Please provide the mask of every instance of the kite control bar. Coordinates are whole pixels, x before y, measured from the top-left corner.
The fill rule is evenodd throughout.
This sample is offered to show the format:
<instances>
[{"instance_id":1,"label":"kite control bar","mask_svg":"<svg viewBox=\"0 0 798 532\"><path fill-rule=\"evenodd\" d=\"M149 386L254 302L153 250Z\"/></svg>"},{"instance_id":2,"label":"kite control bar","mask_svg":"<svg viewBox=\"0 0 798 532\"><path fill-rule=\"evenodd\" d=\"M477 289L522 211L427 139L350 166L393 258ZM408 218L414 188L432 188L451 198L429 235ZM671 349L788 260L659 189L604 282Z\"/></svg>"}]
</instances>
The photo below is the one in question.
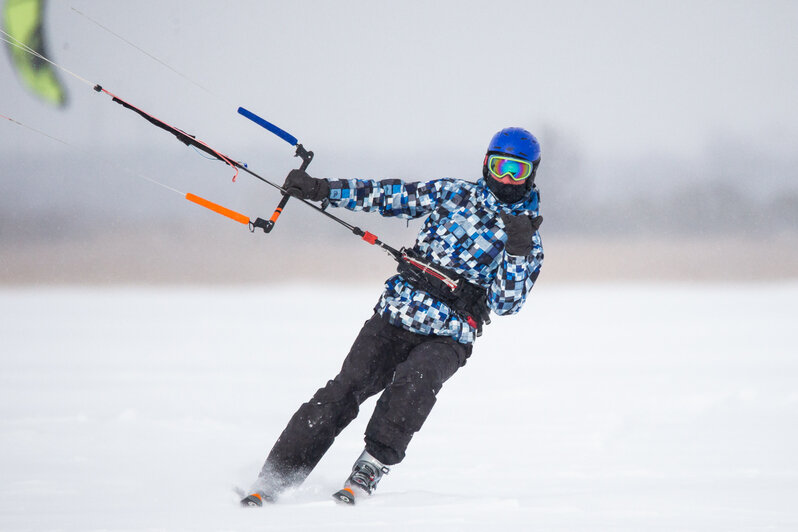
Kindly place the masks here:
<instances>
[{"instance_id":1,"label":"kite control bar","mask_svg":"<svg viewBox=\"0 0 798 532\"><path fill-rule=\"evenodd\" d=\"M242 163L220 152L195 136L171 125L81 76L67 69L41 54L16 42L9 42L13 46L50 64L92 88L98 93L105 94L122 107L136 113L153 125L172 135L182 143L206 154L211 158L223 162L235 171L233 182L241 171L284 193L284 197L275 212L269 220L258 219L253 223L247 216L190 193L185 194L148 177L138 176L178 193L193 203L215 212L244 225L248 225L252 232L258 226L268 233L274 225L289 197L281 186L260 175ZM303 199L296 199L345 228L368 243L384 250L396 260L400 260L401 255L400 251L381 241L376 235L351 224L327 211L329 199L319 204ZM305 149L294 136L243 108L238 108L239 113L278 136L296 148L295 156L302 158L303 162L300 169L305 170L313 159L313 152ZM2 118L69 146L69 143L45 133L4 115L0 115ZM0 33L13 39L13 36L0 29Z\"/></svg>"}]
</instances>

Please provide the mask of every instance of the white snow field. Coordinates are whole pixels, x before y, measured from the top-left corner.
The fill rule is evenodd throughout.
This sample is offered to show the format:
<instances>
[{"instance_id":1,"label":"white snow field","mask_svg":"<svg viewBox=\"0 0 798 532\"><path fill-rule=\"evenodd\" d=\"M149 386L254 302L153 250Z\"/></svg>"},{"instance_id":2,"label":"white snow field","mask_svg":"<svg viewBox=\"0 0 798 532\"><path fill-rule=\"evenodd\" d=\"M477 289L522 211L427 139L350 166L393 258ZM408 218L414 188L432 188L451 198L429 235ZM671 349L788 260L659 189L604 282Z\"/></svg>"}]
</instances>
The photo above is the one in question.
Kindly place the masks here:
<instances>
[{"instance_id":1,"label":"white snow field","mask_svg":"<svg viewBox=\"0 0 798 532\"><path fill-rule=\"evenodd\" d=\"M0 530L226 530L364 530L719 531L798 530L798 283L719 285L664 284L546 285L544 276L519 316L494 319L469 362L445 385L424 428L412 442L406 460L385 477L374 496L353 508L337 506L329 495L340 487L362 447L362 433L375 401L371 398L302 487L286 495L278 504L258 509L240 509L234 486L249 487L272 444L297 406L336 373L381 287L255 287L3 288L0 300Z\"/></svg>"}]
</instances>

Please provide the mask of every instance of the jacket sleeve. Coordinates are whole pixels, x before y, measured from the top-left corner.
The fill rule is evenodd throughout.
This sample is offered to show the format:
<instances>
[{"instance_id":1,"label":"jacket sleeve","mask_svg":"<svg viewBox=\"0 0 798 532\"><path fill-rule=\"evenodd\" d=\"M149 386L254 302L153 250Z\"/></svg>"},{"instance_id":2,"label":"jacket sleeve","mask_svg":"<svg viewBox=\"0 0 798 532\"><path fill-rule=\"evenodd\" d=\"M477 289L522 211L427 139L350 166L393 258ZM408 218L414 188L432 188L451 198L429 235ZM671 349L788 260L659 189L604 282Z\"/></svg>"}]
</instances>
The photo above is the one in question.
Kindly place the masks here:
<instances>
[{"instance_id":1,"label":"jacket sleeve","mask_svg":"<svg viewBox=\"0 0 798 532\"><path fill-rule=\"evenodd\" d=\"M441 199L443 190L448 180L436 180L425 182L414 182L406 183L398 179L370 180L349 179L351 180L329 180L330 188L329 200L332 206L345 208L352 211L358 211L369 212L376 211L387 217L395 216L403 218L416 218L430 214Z\"/></svg>"},{"instance_id":2,"label":"jacket sleeve","mask_svg":"<svg viewBox=\"0 0 798 532\"><path fill-rule=\"evenodd\" d=\"M511 255L505 251L498 269L496 277L488 290L488 304L491 310L499 315L509 315L517 313L523 305L529 292L537 279L542 265L544 255L539 232L536 232L533 238L533 248L529 256L525 257L521 256Z\"/></svg>"}]
</instances>

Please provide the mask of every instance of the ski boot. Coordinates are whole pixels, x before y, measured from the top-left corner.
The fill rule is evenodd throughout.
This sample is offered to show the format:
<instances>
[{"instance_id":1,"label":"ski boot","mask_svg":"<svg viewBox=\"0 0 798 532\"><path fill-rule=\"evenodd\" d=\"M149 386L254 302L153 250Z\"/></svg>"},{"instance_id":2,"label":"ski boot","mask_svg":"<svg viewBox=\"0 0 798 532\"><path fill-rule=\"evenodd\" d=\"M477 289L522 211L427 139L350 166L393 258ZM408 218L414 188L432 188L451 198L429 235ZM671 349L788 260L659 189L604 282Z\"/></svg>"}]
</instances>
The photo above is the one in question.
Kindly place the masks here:
<instances>
[{"instance_id":1,"label":"ski boot","mask_svg":"<svg viewBox=\"0 0 798 532\"><path fill-rule=\"evenodd\" d=\"M354 506L356 498L365 495L371 495L383 475L389 473L390 469L384 465L366 451L364 451L355 463L352 472L346 481L344 488L333 494L333 498L338 502Z\"/></svg>"},{"instance_id":2,"label":"ski boot","mask_svg":"<svg viewBox=\"0 0 798 532\"><path fill-rule=\"evenodd\" d=\"M256 491L243 498L240 502L242 507L263 507L264 502L269 503L275 502L275 498L269 495L258 491Z\"/></svg>"},{"instance_id":3,"label":"ski boot","mask_svg":"<svg viewBox=\"0 0 798 532\"><path fill-rule=\"evenodd\" d=\"M276 502L278 490L274 489L274 485L260 478L259 478L248 492L242 490L238 493L243 497L240 502L242 507L262 507L264 503L272 503Z\"/></svg>"}]
</instances>

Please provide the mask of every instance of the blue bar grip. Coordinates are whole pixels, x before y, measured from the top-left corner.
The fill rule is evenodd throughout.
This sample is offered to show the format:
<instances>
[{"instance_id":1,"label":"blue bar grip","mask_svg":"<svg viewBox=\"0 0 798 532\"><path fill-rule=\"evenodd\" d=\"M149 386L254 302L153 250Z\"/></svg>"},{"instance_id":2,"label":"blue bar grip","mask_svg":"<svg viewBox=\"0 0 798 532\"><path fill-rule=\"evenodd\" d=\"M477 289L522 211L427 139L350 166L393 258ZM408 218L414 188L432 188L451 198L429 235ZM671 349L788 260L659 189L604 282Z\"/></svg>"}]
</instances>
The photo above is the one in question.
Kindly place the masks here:
<instances>
[{"instance_id":1,"label":"blue bar grip","mask_svg":"<svg viewBox=\"0 0 798 532\"><path fill-rule=\"evenodd\" d=\"M238 113L278 136L293 146L298 144L297 138L271 123L242 107L238 107Z\"/></svg>"}]
</instances>

